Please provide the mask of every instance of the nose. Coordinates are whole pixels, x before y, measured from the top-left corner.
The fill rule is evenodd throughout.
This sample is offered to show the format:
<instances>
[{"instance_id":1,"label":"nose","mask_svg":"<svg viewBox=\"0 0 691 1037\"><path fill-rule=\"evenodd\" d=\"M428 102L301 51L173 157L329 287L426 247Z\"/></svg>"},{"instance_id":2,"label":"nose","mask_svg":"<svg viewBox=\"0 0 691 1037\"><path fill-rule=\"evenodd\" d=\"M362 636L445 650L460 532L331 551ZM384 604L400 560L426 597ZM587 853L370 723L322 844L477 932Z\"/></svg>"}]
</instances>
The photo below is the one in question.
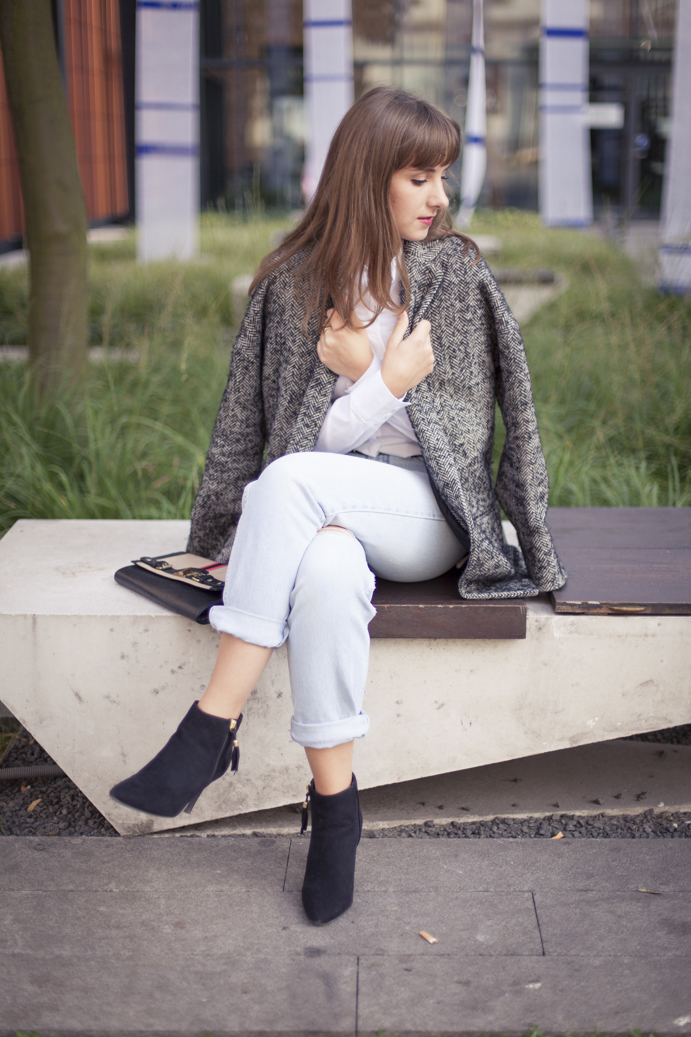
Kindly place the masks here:
<instances>
[{"instance_id":1,"label":"nose","mask_svg":"<svg viewBox=\"0 0 691 1037\"><path fill-rule=\"evenodd\" d=\"M440 178L430 182L432 189L427 200L429 206L437 208L446 208L449 204L449 200L444 189L443 182Z\"/></svg>"}]
</instances>

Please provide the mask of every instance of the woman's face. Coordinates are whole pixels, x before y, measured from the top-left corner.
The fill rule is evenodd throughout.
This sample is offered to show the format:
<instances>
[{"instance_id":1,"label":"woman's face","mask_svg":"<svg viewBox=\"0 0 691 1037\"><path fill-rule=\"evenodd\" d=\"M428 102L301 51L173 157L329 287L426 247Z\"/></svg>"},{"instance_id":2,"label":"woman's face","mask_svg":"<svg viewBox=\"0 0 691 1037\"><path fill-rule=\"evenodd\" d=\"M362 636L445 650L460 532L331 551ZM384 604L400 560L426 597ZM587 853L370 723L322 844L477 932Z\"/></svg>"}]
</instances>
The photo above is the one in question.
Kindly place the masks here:
<instances>
[{"instance_id":1,"label":"woman's face","mask_svg":"<svg viewBox=\"0 0 691 1037\"><path fill-rule=\"evenodd\" d=\"M448 200L444 187L447 171L446 167L438 166L426 169L421 169L412 167L399 170L393 174L390 186L390 203L396 225L402 239L414 241L425 239L432 222L437 213L448 206Z\"/></svg>"}]
</instances>

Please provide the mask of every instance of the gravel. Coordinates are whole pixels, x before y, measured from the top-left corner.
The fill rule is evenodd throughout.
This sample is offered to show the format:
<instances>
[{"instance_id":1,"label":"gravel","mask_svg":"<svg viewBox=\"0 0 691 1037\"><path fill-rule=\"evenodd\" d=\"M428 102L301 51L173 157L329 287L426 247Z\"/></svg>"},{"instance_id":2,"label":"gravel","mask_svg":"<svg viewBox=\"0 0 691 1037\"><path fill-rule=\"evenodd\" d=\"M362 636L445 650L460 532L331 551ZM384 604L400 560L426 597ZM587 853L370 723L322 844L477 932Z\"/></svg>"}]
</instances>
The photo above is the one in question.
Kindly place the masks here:
<instances>
[{"instance_id":1,"label":"gravel","mask_svg":"<svg viewBox=\"0 0 691 1037\"><path fill-rule=\"evenodd\" d=\"M691 812L655 812L652 808L638 815L610 815L600 814L588 816L569 814L556 814L527 818L501 817L475 822L451 822L445 825L431 819L422 825L404 826L363 832L363 838L442 838L471 839L494 838L553 838L560 835L564 838L691 838Z\"/></svg>"},{"instance_id":2,"label":"gravel","mask_svg":"<svg viewBox=\"0 0 691 1037\"><path fill-rule=\"evenodd\" d=\"M118 836L117 831L89 801L68 777L63 777L0 781L0 835L57 836ZM54 763L50 756L24 729L20 729L1 761L2 768ZM30 812L32 803L37 803Z\"/></svg>"},{"instance_id":3,"label":"gravel","mask_svg":"<svg viewBox=\"0 0 691 1037\"><path fill-rule=\"evenodd\" d=\"M530 818L498 817L481 821L453 821L446 824L430 819L421 825L404 825L393 828L364 831L363 838L550 838L560 833L565 838L691 838L691 813L648 809L643 813L632 815L607 815L603 813L587 816L562 813ZM0 781L0 835L59 836L118 836L117 832L68 777ZM42 747L23 729L19 729L0 762L2 768L55 763ZM691 724L675 728L633 736L632 740L691 745Z\"/></svg>"},{"instance_id":4,"label":"gravel","mask_svg":"<svg viewBox=\"0 0 691 1037\"><path fill-rule=\"evenodd\" d=\"M691 745L691 724L687 724L671 728L629 736L621 740L629 740L681 745Z\"/></svg>"}]
</instances>

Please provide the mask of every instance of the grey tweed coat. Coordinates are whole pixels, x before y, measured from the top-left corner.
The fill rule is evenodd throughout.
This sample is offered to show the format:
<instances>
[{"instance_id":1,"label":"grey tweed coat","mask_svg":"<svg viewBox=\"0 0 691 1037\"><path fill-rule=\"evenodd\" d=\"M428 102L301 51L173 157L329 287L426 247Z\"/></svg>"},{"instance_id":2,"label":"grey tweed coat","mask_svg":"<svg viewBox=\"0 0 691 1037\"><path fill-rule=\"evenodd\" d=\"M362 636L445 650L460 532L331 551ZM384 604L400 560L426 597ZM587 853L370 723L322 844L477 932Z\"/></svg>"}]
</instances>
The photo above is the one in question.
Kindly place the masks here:
<instances>
[{"instance_id":1,"label":"grey tweed coat","mask_svg":"<svg viewBox=\"0 0 691 1037\"><path fill-rule=\"evenodd\" d=\"M410 420L418 438L430 478L452 515L468 530L471 543L470 558L458 581L460 596L475 599L531 596L562 587L566 578L545 522L548 499L548 482L533 402L529 373L519 328L484 260L473 266L474 253L465 254L463 240L453 237L430 242L404 242L404 251L411 287L408 309L411 329L423 318L429 319L436 367L408 396ZM288 453L313 450L328 406L336 376L319 361L316 350L320 330L316 316L304 331L304 304L294 282L299 255L273 272L255 290L233 349L229 378L214 429L201 486L192 511L188 551L227 561L240 512L243 489L269 462ZM496 398L508 433L495 485L491 468ZM499 504L516 527L522 551L506 544L503 537Z\"/></svg>"}]
</instances>

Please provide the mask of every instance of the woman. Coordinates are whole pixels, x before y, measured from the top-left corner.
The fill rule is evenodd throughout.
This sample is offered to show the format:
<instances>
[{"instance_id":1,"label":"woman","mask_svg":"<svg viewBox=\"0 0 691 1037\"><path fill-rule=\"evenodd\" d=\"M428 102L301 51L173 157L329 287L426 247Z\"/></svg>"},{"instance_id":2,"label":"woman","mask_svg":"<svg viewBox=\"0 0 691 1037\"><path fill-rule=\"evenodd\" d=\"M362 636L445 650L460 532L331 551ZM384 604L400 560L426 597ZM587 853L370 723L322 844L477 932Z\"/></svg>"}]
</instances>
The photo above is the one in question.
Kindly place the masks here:
<instances>
[{"instance_id":1,"label":"woman","mask_svg":"<svg viewBox=\"0 0 691 1037\"><path fill-rule=\"evenodd\" d=\"M400 582L431 579L458 565L460 594L466 598L519 597L562 587L565 579L545 523L548 488L520 332L489 271L468 240L453 232L447 214L446 171L459 155L460 128L439 109L404 92L377 87L352 106L335 133L317 192L301 223L261 265L252 286L251 300L233 351L230 375L215 427L201 487L193 509L188 551L229 562L223 606L212 609L209 620L222 635L216 666L205 694L190 710L167 745L142 771L113 788L119 802L166 817L189 809L206 786L233 765L242 708L274 649L286 641L294 710L290 736L304 747L313 777L311 784L312 832L303 889L305 912L318 925L339 916L352 904L355 855L362 824L352 763L354 739L365 736L370 722L362 709L375 575ZM495 398L502 409L507 436L495 487L491 470ZM516 527L522 551L503 542L499 502Z\"/></svg>"}]
</instances>

